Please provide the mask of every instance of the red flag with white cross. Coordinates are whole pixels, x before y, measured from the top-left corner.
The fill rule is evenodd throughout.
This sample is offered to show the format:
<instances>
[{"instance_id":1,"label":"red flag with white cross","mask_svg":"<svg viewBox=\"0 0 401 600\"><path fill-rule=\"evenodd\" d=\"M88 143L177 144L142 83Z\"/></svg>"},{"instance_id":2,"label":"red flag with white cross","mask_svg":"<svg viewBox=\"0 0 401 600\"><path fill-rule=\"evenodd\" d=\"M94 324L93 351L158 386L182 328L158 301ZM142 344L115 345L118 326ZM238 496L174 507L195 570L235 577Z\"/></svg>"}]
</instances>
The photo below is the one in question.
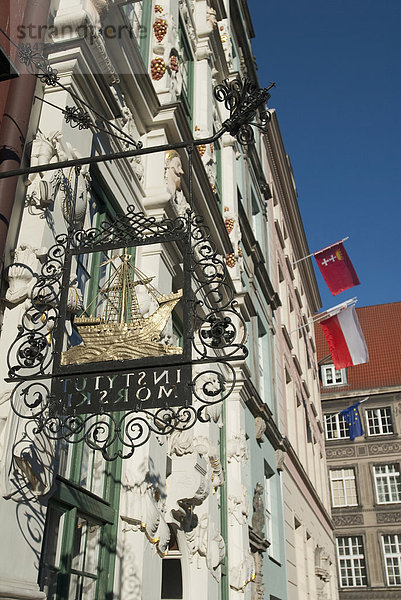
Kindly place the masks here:
<instances>
[{"instance_id":1,"label":"red flag with white cross","mask_svg":"<svg viewBox=\"0 0 401 600\"><path fill-rule=\"evenodd\" d=\"M352 287L360 284L358 277L345 249L341 241L315 253L314 254L319 268L327 285L334 296Z\"/></svg>"}]
</instances>

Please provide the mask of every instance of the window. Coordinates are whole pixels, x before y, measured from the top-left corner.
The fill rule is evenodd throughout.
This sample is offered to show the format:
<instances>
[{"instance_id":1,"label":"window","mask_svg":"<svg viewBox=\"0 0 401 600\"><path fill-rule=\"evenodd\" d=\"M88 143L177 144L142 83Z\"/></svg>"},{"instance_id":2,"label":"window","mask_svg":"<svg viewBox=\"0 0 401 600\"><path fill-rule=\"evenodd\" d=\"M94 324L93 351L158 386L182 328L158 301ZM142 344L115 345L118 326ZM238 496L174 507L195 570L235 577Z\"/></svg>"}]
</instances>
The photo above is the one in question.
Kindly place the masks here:
<instances>
[{"instance_id":1,"label":"window","mask_svg":"<svg viewBox=\"0 0 401 600\"><path fill-rule=\"evenodd\" d=\"M377 501L380 504L386 503L401 502L401 482L399 465L391 464L389 465L381 465L373 467Z\"/></svg>"},{"instance_id":2,"label":"window","mask_svg":"<svg viewBox=\"0 0 401 600\"><path fill-rule=\"evenodd\" d=\"M362 537L360 536L354 536L350 537L342 537L336 538L339 568L340 582L340 587L359 587L367 585L366 567L364 555Z\"/></svg>"},{"instance_id":3,"label":"window","mask_svg":"<svg viewBox=\"0 0 401 600\"><path fill-rule=\"evenodd\" d=\"M111 532L115 536L114 511L108 503L68 481L58 478L57 487L48 507L44 545L41 560L40 584L48 600L68 600L72 599L87 600L99 600L112 590L112 578L107 573L114 571L115 541L111 544Z\"/></svg>"},{"instance_id":4,"label":"window","mask_svg":"<svg viewBox=\"0 0 401 600\"><path fill-rule=\"evenodd\" d=\"M149 46L149 33L151 29L152 3L150 2L135 2L134 4L130 3L122 7L122 9L126 16L132 28L132 33L139 45L141 54L145 64L148 62Z\"/></svg>"},{"instance_id":5,"label":"window","mask_svg":"<svg viewBox=\"0 0 401 600\"><path fill-rule=\"evenodd\" d=\"M54 493L50 499L46 518L45 537L40 560L40 585L48 600L101 600L112 596L118 522L115 516L118 512L121 475L121 459L109 462L103 458L101 452L93 450L90 446L80 441L83 435L93 429L99 418L107 429L107 416L97 417L93 415L86 420L85 430L79 430L74 444L60 443L59 449L60 465ZM82 293L84 306L95 297L108 269L112 267L103 263L111 256L100 253L77 255L76 268L78 284ZM112 220L114 212L105 191L107 186L102 186L96 170L91 170L93 187L87 218L92 226L100 226L105 219ZM119 442L115 441L110 450L111 455L119 449ZM78 343L71 335L70 343Z\"/></svg>"},{"instance_id":6,"label":"window","mask_svg":"<svg viewBox=\"0 0 401 600\"><path fill-rule=\"evenodd\" d=\"M383 435L393 433L393 426L390 407L384 407L386 408L367 409L366 412L367 425L368 435Z\"/></svg>"},{"instance_id":7,"label":"window","mask_svg":"<svg viewBox=\"0 0 401 600\"><path fill-rule=\"evenodd\" d=\"M349 436L349 427L342 414L336 413L338 414L327 414L324 416L326 437L327 440L335 439L348 438Z\"/></svg>"},{"instance_id":8,"label":"window","mask_svg":"<svg viewBox=\"0 0 401 600\"><path fill-rule=\"evenodd\" d=\"M349 506L356 506L358 503L357 499L356 484L355 472L353 468L348 469L330 470L329 474L330 476L330 484L332 499L332 507Z\"/></svg>"},{"instance_id":9,"label":"window","mask_svg":"<svg viewBox=\"0 0 401 600\"><path fill-rule=\"evenodd\" d=\"M342 369L338 370L332 365L325 365L321 366L322 384L324 387L336 385L343 385L347 383L346 376L346 370Z\"/></svg>"},{"instance_id":10,"label":"window","mask_svg":"<svg viewBox=\"0 0 401 600\"><path fill-rule=\"evenodd\" d=\"M257 375L258 387L259 395L264 403L267 399L265 396L267 392L267 388L265 380L267 374L267 370L268 365L267 358L268 357L267 348L268 339L267 337L266 330L261 321L258 318L258 345L257 368L258 373Z\"/></svg>"},{"instance_id":11,"label":"window","mask_svg":"<svg viewBox=\"0 0 401 600\"><path fill-rule=\"evenodd\" d=\"M181 66L182 78L182 84L181 99L190 121L191 129L192 117L193 89L193 67L194 63L188 40L184 30L184 25L180 20L179 37L179 42Z\"/></svg>"},{"instance_id":12,"label":"window","mask_svg":"<svg viewBox=\"0 0 401 600\"><path fill-rule=\"evenodd\" d=\"M216 140L213 144L213 148L215 153L216 161L216 195L218 203L221 205L222 191L222 154L220 141Z\"/></svg>"},{"instance_id":13,"label":"window","mask_svg":"<svg viewBox=\"0 0 401 600\"><path fill-rule=\"evenodd\" d=\"M274 558L276 561L280 561L280 550L281 528L280 524L281 520L281 516L280 481L276 472L265 460L264 463L264 497L265 519L265 535L266 539L270 544L267 551L270 557Z\"/></svg>"},{"instance_id":14,"label":"window","mask_svg":"<svg viewBox=\"0 0 401 600\"><path fill-rule=\"evenodd\" d=\"M390 586L397 586L401 585L401 534L395 534L391 535L383 535L382 537L383 549L386 569L387 583Z\"/></svg>"},{"instance_id":15,"label":"window","mask_svg":"<svg viewBox=\"0 0 401 600\"><path fill-rule=\"evenodd\" d=\"M181 565L181 554L176 537L175 529L170 524L169 526L171 535L167 554L162 561L161 600L179 600L183 598L182 566Z\"/></svg>"},{"instance_id":16,"label":"window","mask_svg":"<svg viewBox=\"0 0 401 600\"><path fill-rule=\"evenodd\" d=\"M272 493L271 486L273 473L269 466L265 462L264 490L265 494L265 516L266 534L266 538L270 543L269 554L272 550L272 503L271 499Z\"/></svg>"}]
</instances>

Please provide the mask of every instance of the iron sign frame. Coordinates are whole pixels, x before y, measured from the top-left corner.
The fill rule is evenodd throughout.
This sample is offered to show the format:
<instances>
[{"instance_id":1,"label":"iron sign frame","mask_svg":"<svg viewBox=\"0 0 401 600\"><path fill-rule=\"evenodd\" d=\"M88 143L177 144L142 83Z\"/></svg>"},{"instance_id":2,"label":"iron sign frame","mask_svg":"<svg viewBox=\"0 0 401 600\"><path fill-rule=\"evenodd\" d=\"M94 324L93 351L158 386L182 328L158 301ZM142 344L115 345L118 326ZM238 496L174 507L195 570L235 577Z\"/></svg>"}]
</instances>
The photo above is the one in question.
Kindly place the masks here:
<instances>
[{"instance_id":1,"label":"iron sign frame","mask_svg":"<svg viewBox=\"0 0 401 600\"><path fill-rule=\"evenodd\" d=\"M36 433L43 433L51 440L78 443L83 440L92 448L100 450L107 461L132 456L135 448L145 443L152 432L160 435L191 428L197 421L210 422L212 407L229 396L235 386L235 370L231 363L246 358L246 326L237 308L233 290L227 279L227 268L223 257L219 255L202 218L194 213L192 198L192 154L195 147L215 141L226 132L236 137L239 143L245 145L254 140L251 124L264 131L270 118L266 105L271 87L261 90L246 78L223 82L214 89L215 100L224 103L230 115L218 133L208 138L143 149L139 143L133 142L135 149L111 155L78 159L9 172L0 176L6 177L74 166L78 171L82 165L181 148L187 149L189 162L189 208L184 215L159 221L136 211L131 205L126 214L96 230L75 230L72 225L66 234L58 235L32 291L32 305L26 310L17 336L8 353L9 379L15 386L11 396L11 406L18 417L34 421ZM162 242L180 244L183 258L183 293L185 330L182 354L62 366L60 360L63 344L72 259L76 254L113 250ZM133 374L157 369L169 372L181 370L172 397L154 399L155 390L150 390L154 401L146 407L141 398L132 398L129 391L123 400L108 405L100 396L90 402L77 388L91 380L91 391L112 392L103 388L99 378L104 377L105 368L122 382ZM40 71L37 76L49 85L59 85L57 74L42 56L34 59L20 47L20 58ZM72 126L90 128L90 119L81 109L76 116L62 108L66 120ZM77 402L74 389L82 395ZM123 389L132 388L127 383Z\"/></svg>"}]
</instances>

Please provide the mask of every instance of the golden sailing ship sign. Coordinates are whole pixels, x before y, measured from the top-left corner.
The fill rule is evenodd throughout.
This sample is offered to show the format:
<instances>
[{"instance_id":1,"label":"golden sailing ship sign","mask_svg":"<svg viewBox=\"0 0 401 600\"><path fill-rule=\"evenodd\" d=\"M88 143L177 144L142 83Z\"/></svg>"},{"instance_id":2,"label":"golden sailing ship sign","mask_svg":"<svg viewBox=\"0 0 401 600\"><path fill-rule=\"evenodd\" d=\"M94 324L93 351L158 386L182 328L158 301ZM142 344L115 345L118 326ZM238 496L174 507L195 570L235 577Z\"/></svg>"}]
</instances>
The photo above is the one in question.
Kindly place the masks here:
<instances>
[{"instance_id":1,"label":"golden sailing ship sign","mask_svg":"<svg viewBox=\"0 0 401 600\"><path fill-rule=\"evenodd\" d=\"M102 361L136 359L144 357L182 354L182 348L163 343L159 340L174 308L182 296L182 290L165 294L160 293L151 283L154 277L148 277L132 264L130 254L125 253L119 257L121 262L104 284L95 298L86 308L81 315L75 318L74 323L83 343L71 348L61 354L61 365L67 365ZM147 316L142 316L137 290L140 286L156 304L154 312ZM100 266L104 266L115 259L110 259Z\"/></svg>"},{"instance_id":2,"label":"golden sailing ship sign","mask_svg":"<svg viewBox=\"0 0 401 600\"><path fill-rule=\"evenodd\" d=\"M161 435L188 429L198 421L205 422L211 419L211 407L229 397L235 386L235 369L232 362L246 357L246 326L234 300L234 292L226 279L226 266L201 218L193 212L187 212L185 216L158 220L135 211L134 207L128 207L127 212L110 223L104 221L100 227L58 235L32 291L32 302L23 315L22 324L8 354L10 380L15 383L10 401L16 414L35 423L36 430L49 438L75 444L82 440L91 448L100 450L105 459L127 458L154 433ZM172 253L179 251L182 261L176 265L176 276L181 278L181 289L162 294L153 284L154 274L144 273L135 266L126 248L135 248L139 256L141 246L161 245L169 252L171 243ZM70 328L71 311L69 302L71 281L82 281L81 292L91 294L86 308L73 317L74 336ZM182 347L165 344L174 311L178 311L182 328ZM116 257L105 259L92 282L79 274L79 266L95 265L100 255L109 256L116 253ZM67 335L72 344L78 333L80 337L78 344L66 349Z\"/></svg>"}]
</instances>

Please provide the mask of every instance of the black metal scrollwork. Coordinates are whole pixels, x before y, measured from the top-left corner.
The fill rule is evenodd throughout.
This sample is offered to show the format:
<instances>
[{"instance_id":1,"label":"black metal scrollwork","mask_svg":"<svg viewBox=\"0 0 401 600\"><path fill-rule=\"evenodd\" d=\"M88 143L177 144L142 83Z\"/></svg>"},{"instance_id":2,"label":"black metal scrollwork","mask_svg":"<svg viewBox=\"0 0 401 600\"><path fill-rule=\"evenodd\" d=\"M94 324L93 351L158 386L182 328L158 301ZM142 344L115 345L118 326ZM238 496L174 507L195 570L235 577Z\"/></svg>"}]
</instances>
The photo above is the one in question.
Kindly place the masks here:
<instances>
[{"instance_id":1,"label":"black metal scrollwork","mask_svg":"<svg viewBox=\"0 0 401 600\"><path fill-rule=\"evenodd\" d=\"M88 129L92 123L90 115L86 112L82 110L77 107L72 107L66 106L64 110L62 111L64 115L66 123L69 124L73 128L78 127L79 130Z\"/></svg>"},{"instance_id":2,"label":"black metal scrollwork","mask_svg":"<svg viewBox=\"0 0 401 600\"><path fill-rule=\"evenodd\" d=\"M180 235L186 230L187 225L187 221L186 217L177 217L173 219L168 219L158 220L154 217L149 217L141 212L137 212L133 205L128 206L126 214L116 219L113 223L103 222L100 228L92 228L88 230L79 230L74 232L72 240L72 245L83 250L86 248L91 249L97 245L102 245L111 243L119 244L123 247L129 245L134 240L145 240L149 242L158 238L162 241L163 236Z\"/></svg>"},{"instance_id":3,"label":"black metal scrollwork","mask_svg":"<svg viewBox=\"0 0 401 600\"><path fill-rule=\"evenodd\" d=\"M24 313L17 337L9 349L7 359L10 378L26 379L47 374L51 371L51 366L53 358L53 340L50 332L57 326L59 314L58 304L60 299L61 285L65 252L65 248L61 243L49 249L47 261L43 266L31 293L31 304Z\"/></svg>"},{"instance_id":4,"label":"black metal scrollwork","mask_svg":"<svg viewBox=\"0 0 401 600\"><path fill-rule=\"evenodd\" d=\"M100 229L80 230L56 236L57 244L52 247L37 279L31 295L32 304L24 314L18 335L10 349L8 357L9 375L16 383L11 400L13 409L20 417L34 422L35 431L55 441L63 440L69 443L85 442L89 447L101 451L106 460L131 457L135 449L145 443L151 434L163 435L191 428L197 421L210 422L210 410L232 393L235 383L235 370L229 361L243 358L247 355L245 325L233 297L233 291L227 280L227 269L223 258L219 255L202 218L189 211L183 216L159 221L152 217L147 217L130 206L125 214L111 223L104 223ZM63 326L60 305L68 253L95 252L102 248L123 248L136 243L143 244L168 241L183 244L183 251L189 253L190 261L185 262L186 276L190 281L188 298L190 323L186 330L189 352L185 361L178 360L175 369L180 368L185 382L180 380L182 393L167 397L163 405L136 399L123 409L114 405L100 394L95 408L95 399L86 393L78 403L72 404L68 395L74 388L74 382L68 393L65 378L74 376L54 371L53 362L58 337L52 335L52 331ZM105 373L95 373L94 377L102 377Z\"/></svg>"},{"instance_id":5,"label":"black metal scrollwork","mask_svg":"<svg viewBox=\"0 0 401 600\"><path fill-rule=\"evenodd\" d=\"M245 323L237 307L232 287L227 280L227 268L223 257L219 255L214 243L210 238L210 234L208 229L197 215L192 215L192 251L194 294L193 309L195 330L194 341L194 350L201 360L215 357L218 349L221 359L233 358L244 359L247 355L247 349L245 345L247 337Z\"/></svg>"},{"instance_id":6,"label":"black metal scrollwork","mask_svg":"<svg viewBox=\"0 0 401 600\"><path fill-rule=\"evenodd\" d=\"M242 81L238 78L231 81L227 79L215 87L214 92L214 96L218 102L224 102L225 107L230 113L230 117L223 123L223 127L233 136L237 138L238 142L242 145L246 145L254 141L253 125L266 132L266 127L271 118L271 114L266 107L266 103L270 97L268 90L274 86L273 82L268 88L260 89L246 77ZM258 115L259 122L254 122Z\"/></svg>"},{"instance_id":7,"label":"black metal scrollwork","mask_svg":"<svg viewBox=\"0 0 401 600\"><path fill-rule=\"evenodd\" d=\"M45 85L56 86L60 78L58 71L51 66L46 58L39 51L34 49L30 43L20 43L18 46L18 58L26 67L29 73L36 75Z\"/></svg>"}]
</instances>

